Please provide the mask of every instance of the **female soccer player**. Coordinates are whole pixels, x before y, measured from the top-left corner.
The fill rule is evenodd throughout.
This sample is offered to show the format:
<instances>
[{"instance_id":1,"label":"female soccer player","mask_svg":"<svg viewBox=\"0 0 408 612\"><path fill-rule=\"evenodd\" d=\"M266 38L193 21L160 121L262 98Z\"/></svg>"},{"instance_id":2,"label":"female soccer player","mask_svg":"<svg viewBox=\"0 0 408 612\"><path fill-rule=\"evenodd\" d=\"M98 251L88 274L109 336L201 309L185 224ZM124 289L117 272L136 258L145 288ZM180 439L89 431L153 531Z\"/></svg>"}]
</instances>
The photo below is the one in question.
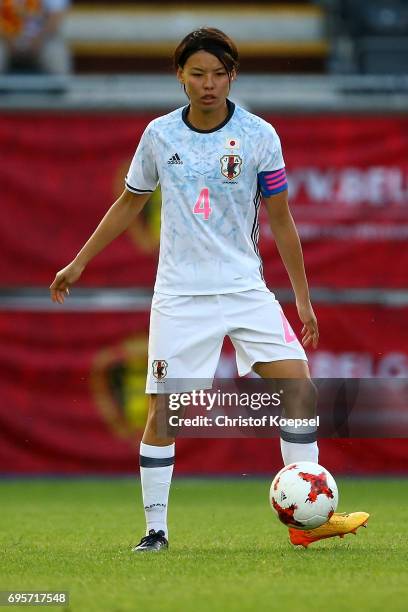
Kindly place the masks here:
<instances>
[{"instance_id":1,"label":"female soccer player","mask_svg":"<svg viewBox=\"0 0 408 612\"><path fill-rule=\"evenodd\" d=\"M129 226L160 182L162 193L160 255L151 312L146 392L150 395L148 419L140 447L140 470L147 531L135 551L157 551L168 547L167 506L175 452L174 438L161 438L156 431L158 410L157 394L168 392L167 382L173 379L213 379L225 335L229 336L235 348L239 375L244 375L252 370L262 377L302 379L312 389L304 347L317 347L318 327L310 300L300 242L288 205L286 173L278 135L270 124L234 104L227 97L237 73L238 53L234 41L215 28L202 28L188 34L177 47L174 56L177 77L188 97L189 104L151 122L143 134L126 178L124 192L108 211L93 234L72 262L58 273L50 288L52 300L62 304L71 286L78 280L89 261ZM301 345L284 317L281 307L265 284L258 248L260 197L265 201L272 231L295 294L298 313L303 324ZM325 526L309 531L290 530L291 542L304 545L319 539L350 532L367 521L368 514L356 513L352 515L334 515ZM318 461L316 433L297 434L281 431L281 448L285 465L296 461Z\"/></svg>"}]
</instances>

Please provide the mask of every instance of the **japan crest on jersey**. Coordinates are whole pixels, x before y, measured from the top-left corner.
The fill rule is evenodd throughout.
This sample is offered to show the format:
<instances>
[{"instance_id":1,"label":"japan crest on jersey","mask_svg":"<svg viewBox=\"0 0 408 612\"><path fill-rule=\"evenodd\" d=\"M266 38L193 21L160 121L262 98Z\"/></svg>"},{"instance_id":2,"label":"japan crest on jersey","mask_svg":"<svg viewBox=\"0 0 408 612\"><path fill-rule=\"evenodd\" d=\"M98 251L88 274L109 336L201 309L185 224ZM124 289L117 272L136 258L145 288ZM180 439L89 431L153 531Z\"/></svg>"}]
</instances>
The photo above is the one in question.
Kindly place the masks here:
<instances>
[{"instance_id":1,"label":"japan crest on jersey","mask_svg":"<svg viewBox=\"0 0 408 612\"><path fill-rule=\"evenodd\" d=\"M166 361L164 360L154 360L152 364L153 374L156 379L159 380L164 379L167 374L167 369L168 365Z\"/></svg>"},{"instance_id":2,"label":"japan crest on jersey","mask_svg":"<svg viewBox=\"0 0 408 612\"><path fill-rule=\"evenodd\" d=\"M221 171L222 175L231 180L236 178L241 172L242 160L240 156L236 155L225 155L220 158L221 166Z\"/></svg>"}]
</instances>

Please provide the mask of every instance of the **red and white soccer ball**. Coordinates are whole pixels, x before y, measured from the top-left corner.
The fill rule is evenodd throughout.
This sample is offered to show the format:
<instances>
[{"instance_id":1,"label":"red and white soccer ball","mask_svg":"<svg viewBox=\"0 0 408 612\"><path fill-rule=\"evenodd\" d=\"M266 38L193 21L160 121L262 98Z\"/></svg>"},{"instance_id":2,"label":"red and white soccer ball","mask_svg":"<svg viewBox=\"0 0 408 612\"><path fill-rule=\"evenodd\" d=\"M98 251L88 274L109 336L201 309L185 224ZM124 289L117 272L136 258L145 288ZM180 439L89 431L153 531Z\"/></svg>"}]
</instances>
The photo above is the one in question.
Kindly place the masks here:
<instances>
[{"instance_id":1,"label":"red and white soccer ball","mask_svg":"<svg viewBox=\"0 0 408 612\"><path fill-rule=\"evenodd\" d=\"M338 491L336 483L333 477L325 468L318 464L310 462L298 462L286 466L277 474L272 482L270 490L270 502L280 521L289 527L300 529L312 529L320 526L329 520L332 514L336 511L338 503Z\"/></svg>"}]
</instances>

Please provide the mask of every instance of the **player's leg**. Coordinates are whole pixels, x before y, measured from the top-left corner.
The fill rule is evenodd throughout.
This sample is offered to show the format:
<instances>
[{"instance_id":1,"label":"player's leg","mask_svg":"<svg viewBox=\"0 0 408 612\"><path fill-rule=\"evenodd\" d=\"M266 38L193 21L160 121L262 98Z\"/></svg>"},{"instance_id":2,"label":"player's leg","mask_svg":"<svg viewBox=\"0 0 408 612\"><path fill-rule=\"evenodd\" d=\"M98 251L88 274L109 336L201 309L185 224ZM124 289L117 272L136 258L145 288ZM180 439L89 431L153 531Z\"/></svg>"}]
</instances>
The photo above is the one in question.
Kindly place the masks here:
<instances>
[{"instance_id":1,"label":"player's leg","mask_svg":"<svg viewBox=\"0 0 408 612\"><path fill-rule=\"evenodd\" d=\"M276 379L274 378L285 379L286 387L285 392L296 393L298 387L299 399L293 398L292 409L289 405L289 418L310 418L314 415L310 411L315 412L316 396L316 390L310 378L307 363L302 361L285 360L276 362L256 363L252 369L259 375L265 378ZM330 519L320 527L308 530L300 530L289 527L289 537L292 544L307 547L312 543L320 540L338 536L342 538L349 533L356 534L358 528L366 525L370 514L363 512L355 512L353 513L334 513ZM316 440L308 439L308 434L299 434L281 429L281 447L282 457L285 465L302 461L310 461L318 464L318 448ZM296 435L300 435L301 439L296 440Z\"/></svg>"},{"instance_id":2,"label":"player's leg","mask_svg":"<svg viewBox=\"0 0 408 612\"><path fill-rule=\"evenodd\" d=\"M316 388L311 380L307 362L301 359L286 359L268 362L256 362L252 367L253 371L265 379L283 379L282 384L284 388L284 412L282 416L289 419L304 418L311 419L315 417L317 395ZM280 444L283 461L285 465L299 461L310 461L318 464L317 428L306 427L298 428L282 427L280 433Z\"/></svg>"},{"instance_id":3,"label":"player's leg","mask_svg":"<svg viewBox=\"0 0 408 612\"><path fill-rule=\"evenodd\" d=\"M175 456L175 442L174 438L160 436L157 430L157 423L160 417L158 408L160 404L157 400L157 395L150 394L149 399L149 408L147 420L142 440L140 446L140 473L143 501L146 523L146 535L135 549L137 551L159 550L168 547L167 511L169 494L173 471Z\"/></svg>"},{"instance_id":4,"label":"player's leg","mask_svg":"<svg viewBox=\"0 0 408 612\"><path fill-rule=\"evenodd\" d=\"M140 447L140 468L142 491L146 522L146 535L134 550L135 552L156 551L167 548L168 542L167 511L169 494L175 459L175 439L169 436L165 428L167 414L166 403L163 399L168 393L189 391L200 387L200 383L212 381L218 361L225 332L220 325L221 318L217 312L218 304L214 296L165 296L156 294L153 299L150 324L148 368L146 391L149 395L149 411L146 426Z\"/></svg>"},{"instance_id":5,"label":"player's leg","mask_svg":"<svg viewBox=\"0 0 408 612\"><path fill-rule=\"evenodd\" d=\"M225 297L229 303L229 313L232 321L237 326L228 332L236 350L238 371L241 376L253 370L263 378L280 379L279 384L287 382L286 388L295 395L289 403L285 400L286 408L296 415L297 411L311 417L316 401L316 391L310 377L306 356L303 349L284 316L279 304L271 293L263 291L252 291ZM335 513L328 522L314 530L300 530L289 528L289 536L292 544L305 546L322 539L338 536L343 538L346 533L355 533L358 528L366 525L369 515L363 512L345 514ZM281 430L281 444L282 456L285 464L300 461L318 462L318 451L315 430L303 433L300 439L295 431Z\"/></svg>"},{"instance_id":6,"label":"player's leg","mask_svg":"<svg viewBox=\"0 0 408 612\"><path fill-rule=\"evenodd\" d=\"M311 380L305 352L285 317L279 303L271 292L264 290L254 290L225 296L226 308L228 315L228 322L232 325L229 334L236 351L238 372L242 376L253 370L264 379L274 379L281 379L280 383L285 387L284 414L285 418L311 418L315 417L316 401L316 390ZM297 428L280 428L282 457L285 464L297 461L318 461L317 430L309 427Z\"/></svg>"}]
</instances>

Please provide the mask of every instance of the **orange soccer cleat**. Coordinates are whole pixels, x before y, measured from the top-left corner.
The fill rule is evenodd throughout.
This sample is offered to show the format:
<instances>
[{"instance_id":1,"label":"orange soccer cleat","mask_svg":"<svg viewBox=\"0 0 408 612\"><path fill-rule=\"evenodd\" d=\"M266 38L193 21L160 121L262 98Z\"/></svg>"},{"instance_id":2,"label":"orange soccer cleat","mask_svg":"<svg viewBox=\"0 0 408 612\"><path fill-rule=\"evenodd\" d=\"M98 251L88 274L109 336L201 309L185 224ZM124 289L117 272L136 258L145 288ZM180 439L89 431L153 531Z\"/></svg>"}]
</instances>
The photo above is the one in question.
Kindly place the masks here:
<instances>
[{"instance_id":1,"label":"orange soccer cleat","mask_svg":"<svg viewBox=\"0 0 408 612\"><path fill-rule=\"evenodd\" d=\"M345 534L352 533L356 535L358 527L366 527L370 514L363 512L356 512L354 513L334 513L329 520L321 526L317 528L309 530L301 530L289 527L289 537L292 544L296 545L300 545L306 548L312 543L319 540L339 536L337 537L343 538Z\"/></svg>"}]
</instances>

